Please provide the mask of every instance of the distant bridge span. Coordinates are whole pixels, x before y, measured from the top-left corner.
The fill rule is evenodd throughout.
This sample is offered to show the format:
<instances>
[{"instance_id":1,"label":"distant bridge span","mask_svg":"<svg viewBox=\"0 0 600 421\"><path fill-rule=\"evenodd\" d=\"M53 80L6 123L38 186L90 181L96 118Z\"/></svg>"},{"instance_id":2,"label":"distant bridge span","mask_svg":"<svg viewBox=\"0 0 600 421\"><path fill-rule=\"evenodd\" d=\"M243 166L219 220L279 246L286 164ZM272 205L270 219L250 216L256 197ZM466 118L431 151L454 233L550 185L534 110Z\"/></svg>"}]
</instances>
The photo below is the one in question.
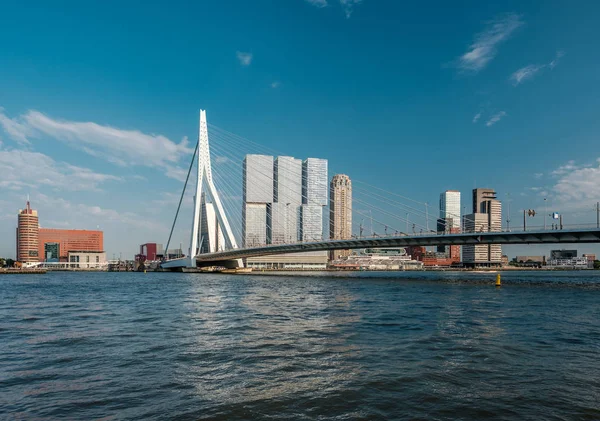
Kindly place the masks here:
<instances>
[{"instance_id":1,"label":"distant bridge span","mask_svg":"<svg viewBox=\"0 0 600 421\"><path fill-rule=\"evenodd\" d=\"M600 228L592 229L576 229L516 232L493 232L473 233L389 236L383 237L355 238L344 240L329 240L291 244L261 246L263 247L233 249L219 252L203 254L196 256L196 264L202 266L209 262L220 263L244 258L291 253L297 253L311 251L322 251L342 249L358 249L378 247L436 246L441 245L509 244L549 244L572 243L600 243ZM164 262L163 267L178 267L177 261Z\"/></svg>"}]
</instances>

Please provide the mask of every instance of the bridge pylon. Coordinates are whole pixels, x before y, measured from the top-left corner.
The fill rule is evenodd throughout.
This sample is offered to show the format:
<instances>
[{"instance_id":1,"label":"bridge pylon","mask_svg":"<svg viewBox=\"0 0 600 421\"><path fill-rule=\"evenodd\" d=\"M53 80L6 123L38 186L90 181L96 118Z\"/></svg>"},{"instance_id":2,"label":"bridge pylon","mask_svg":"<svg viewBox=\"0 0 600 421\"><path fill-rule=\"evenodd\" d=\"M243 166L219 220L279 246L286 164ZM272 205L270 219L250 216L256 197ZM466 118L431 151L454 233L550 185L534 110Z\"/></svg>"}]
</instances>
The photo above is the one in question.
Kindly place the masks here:
<instances>
[{"instance_id":1,"label":"bridge pylon","mask_svg":"<svg viewBox=\"0 0 600 421\"><path fill-rule=\"evenodd\" d=\"M207 125L206 110L200 110L199 136L198 139L199 145L197 154L198 158L196 190L194 197L194 209L190 242L188 253L189 258L188 267L197 267L196 258L199 253L199 248L200 240L199 236L202 217L202 201L203 193L209 201L213 203L218 224L220 230L223 234L226 249L238 249L234 235L226 215L219 195L213 181ZM241 260L239 260L237 266L241 266Z\"/></svg>"}]
</instances>

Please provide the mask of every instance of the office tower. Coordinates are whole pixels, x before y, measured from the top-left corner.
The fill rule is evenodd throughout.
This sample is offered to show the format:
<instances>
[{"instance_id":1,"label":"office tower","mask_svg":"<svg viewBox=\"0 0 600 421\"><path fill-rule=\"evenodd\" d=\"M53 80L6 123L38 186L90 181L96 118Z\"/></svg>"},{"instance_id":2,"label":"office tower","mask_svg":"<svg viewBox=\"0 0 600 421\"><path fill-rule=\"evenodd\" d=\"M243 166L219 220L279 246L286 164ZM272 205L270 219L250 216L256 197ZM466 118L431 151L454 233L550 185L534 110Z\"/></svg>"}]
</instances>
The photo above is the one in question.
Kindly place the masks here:
<instances>
[{"instance_id":1,"label":"office tower","mask_svg":"<svg viewBox=\"0 0 600 421\"><path fill-rule=\"evenodd\" d=\"M327 206L327 189L328 175L327 160L316 158L307 158L303 163L303 203L309 205L316 205Z\"/></svg>"},{"instance_id":2,"label":"office tower","mask_svg":"<svg viewBox=\"0 0 600 421\"><path fill-rule=\"evenodd\" d=\"M301 235L302 241L318 241L323 239L323 209L327 204L327 185L328 179L327 160L316 158L307 158L303 163L303 174L302 178L303 182L303 202L300 213L301 223Z\"/></svg>"},{"instance_id":3,"label":"office tower","mask_svg":"<svg viewBox=\"0 0 600 421\"><path fill-rule=\"evenodd\" d=\"M352 232L352 186L350 178L346 175L342 174L337 174L332 179L330 183L330 239L347 239L351 238ZM333 260L350 255L350 250L334 250L330 252L330 260Z\"/></svg>"},{"instance_id":4,"label":"office tower","mask_svg":"<svg viewBox=\"0 0 600 421\"><path fill-rule=\"evenodd\" d=\"M440 214L437 224L437 228L438 232L452 233L456 233L460 232L461 195L459 191L453 190L448 190L440 194L439 206ZM436 251L444 253L448 250L446 246L438 246ZM452 246L456 248L461 246ZM458 248L458 252L460 253L460 248Z\"/></svg>"},{"instance_id":5,"label":"office tower","mask_svg":"<svg viewBox=\"0 0 600 421\"><path fill-rule=\"evenodd\" d=\"M477 188L472 191L473 196L473 200L472 205L473 213L481 213L481 203L488 200L492 200L496 199L496 193L493 189L483 188Z\"/></svg>"},{"instance_id":6,"label":"office tower","mask_svg":"<svg viewBox=\"0 0 600 421\"><path fill-rule=\"evenodd\" d=\"M307 242L321 241L323 237L323 206L318 204L314 205L304 204L301 207L300 218L301 216L301 235L302 241Z\"/></svg>"},{"instance_id":7,"label":"office tower","mask_svg":"<svg viewBox=\"0 0 600 421\"><path fill-rule=\"evenodd\" d=\"M17 239L16 243L17 249L17 261L24 263L40 261L40 254L38 249L39 241L39 223L37 210L32 210L28 199L25 209L19 210L18 217L18 225L16 233Z\"/></svg>"},{"instance_id":8,"label":"office tower","mask_svg":"<svg viewBox=\"0 0 600 421\"><path fill-rule=\"evenodd\" d=\"M199 245L200 253L211 253L224 250L225 246L225 242L223 234L219 226L216 212L214 204L206 201L206 196L203 191L201 198L201 220Z\"/></svg>"},{"instance_id":9,"label":"office tower","mask_svg":"<svg viewBox=\"0 0 600 421\"><path fill-rule=\"evenodd\" d=\"M273 182L273 157L262 155L246 155L243 164L243 198L242 221L242 242L244 247L253 247L265 245L267 241L267 205L273 202L274 183Z\"/></svg>"},{"instance_id":10,"label":"office tower","mask_svg":"<svg viewBox=\"0 0 600 421\"><path fill-rule=\"evenodd\" d=\"M464 216L463 226L466 232L501 232L502 217L501 202L496 199L496 192L492 189L473 189L473 207L474 213L469 215ZM467 245L463 246L463 263L474 266L489 266L493 264L500 264L502 257L501 245L497 244L479 244L477 245Z\"/></svg>"},{"instance_id":11,"label":"office tower","mask_svg":"<svg viewBox=\"0 0 600 421\"><path fill-rule=\"evenodd\" d=\"M274 190L273 195L273 201L278 203L293 204L298 206L302 204L302 187L303 165L302 160L286 156L280 156L275 159L273 169Z\"/></svg>"},{"instance_id":12,"label":"office tower","mask_svg":"<svg viewBox=\"0 0 600 421\"><path fill-rule=\"evenodd\" d=\"M267 217L269 232L267 241L271 244L287 244L299 241L300 237L300 207L302 204L302 180L303 172L301 160L286 156L283 156L275 158L273 170L274 180L273 204L267 208Z\"/></svg>"}]
</instances>

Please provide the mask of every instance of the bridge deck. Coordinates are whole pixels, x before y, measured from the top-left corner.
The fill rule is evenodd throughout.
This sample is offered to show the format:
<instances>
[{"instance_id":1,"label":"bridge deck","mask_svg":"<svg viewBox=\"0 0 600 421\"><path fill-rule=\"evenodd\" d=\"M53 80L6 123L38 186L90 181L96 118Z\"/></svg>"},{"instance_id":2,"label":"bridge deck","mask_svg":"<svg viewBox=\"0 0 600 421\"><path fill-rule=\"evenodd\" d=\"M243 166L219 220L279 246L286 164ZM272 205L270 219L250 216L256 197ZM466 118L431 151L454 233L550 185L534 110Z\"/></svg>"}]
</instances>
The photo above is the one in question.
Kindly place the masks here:
<instances>
[{"instance_id":1,"label":"bridge deck","mask_svg":"<svg viewBox=\"0 0 600 421\"><path fill-rule=\"evenodd\" d=\"M432 246L443 245L502 244L544 244L567 243L600 243L600 228L592 229L564 230L554 230L523 232L496 232L474 233L394 236L340 240L327 240L316 242L266 246L253 248L237 249L214 253L203 254L196 257L197 262L212 262L260 256L311 251L321 251L341 249L355 249L379 247Z\"/></svg>"}]
</instances>

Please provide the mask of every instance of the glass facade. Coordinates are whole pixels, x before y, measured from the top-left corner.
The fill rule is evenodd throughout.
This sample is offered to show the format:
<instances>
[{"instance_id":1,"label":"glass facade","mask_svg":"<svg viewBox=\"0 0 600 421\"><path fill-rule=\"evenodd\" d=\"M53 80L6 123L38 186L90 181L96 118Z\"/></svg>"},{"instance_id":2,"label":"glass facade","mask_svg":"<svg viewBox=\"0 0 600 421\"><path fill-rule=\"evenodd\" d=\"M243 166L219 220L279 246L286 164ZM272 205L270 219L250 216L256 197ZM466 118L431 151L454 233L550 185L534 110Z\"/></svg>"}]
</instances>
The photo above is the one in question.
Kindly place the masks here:
<instances>
[{"instance_id":1,"label":"glass facade","mask_svg":"<svg viewBox=\"0 0 600 421\"><path fill-rule=\"evenodd\" d=\"M309 205L318 205L325 206L327 205L328 187L328 163L326 159L312 158L307 158L303 164L303 203Z\"/></svg>"},{"instance_id":2,"label":"glass facade","mask_svg":"<svg viewBox=\"0 0 600 421\"><path fill-rule=\"evenodd\" d=\"M452 228L460 228L461 222L461 195L459 191L454 191L450 190L440 194L440 219L445 222L446 229L443 231L448 231Z\"/></svg>"},{"instance_id":3,"label":"glass facade","mask_svg":"<svg viewBox=\"0 0 600 421\"><path fill-rule=\"evenodd\" d=\"M291 157L283 156L277 158L274 163L274 193L273 202L298 205L302 204L302 161Z\"/></svg>"},{"instance_id":4,"label":"glass facade","mask_svg":"<svg viewBox=\"0 0 600 421\"><path fill-rule=\"evenodd\" d=\"M44 258L46 262L58 262L60 254L59 243L51 242L53 243L45 243L44 246Z\"/></svg>"},{"instance_id":5,"label":"glass facade","mask_svg":"<svg viewBox=\"0 0 600 421\"><path fill-rule=\"evenodd\" d=\"M301 229L302 241L308 242L319 241L323 239L323 207L320 205L301 205Z\"/></svg>"},{"instance_id":6,"label":"glass facade","mask_svg":"<svg viewBox=\"0 0 600 421\"><path fill-rule=\"evenodd\" d=\"M267 243L267 204L245 203L243 210L242 222L243 236L243 247L253 247L262 246Z\"/></svg>"},{"instance_id":7,"label":"glass facade","mask_svg":"<svg viewBox=\"0 0 600 421\"><path fill-rule=\"evenodd\" d=\"M243 199L245 203L269 203L273 202L273 157L264 155L246 155L243 164Z\"/></svg>"}]
</instances>

